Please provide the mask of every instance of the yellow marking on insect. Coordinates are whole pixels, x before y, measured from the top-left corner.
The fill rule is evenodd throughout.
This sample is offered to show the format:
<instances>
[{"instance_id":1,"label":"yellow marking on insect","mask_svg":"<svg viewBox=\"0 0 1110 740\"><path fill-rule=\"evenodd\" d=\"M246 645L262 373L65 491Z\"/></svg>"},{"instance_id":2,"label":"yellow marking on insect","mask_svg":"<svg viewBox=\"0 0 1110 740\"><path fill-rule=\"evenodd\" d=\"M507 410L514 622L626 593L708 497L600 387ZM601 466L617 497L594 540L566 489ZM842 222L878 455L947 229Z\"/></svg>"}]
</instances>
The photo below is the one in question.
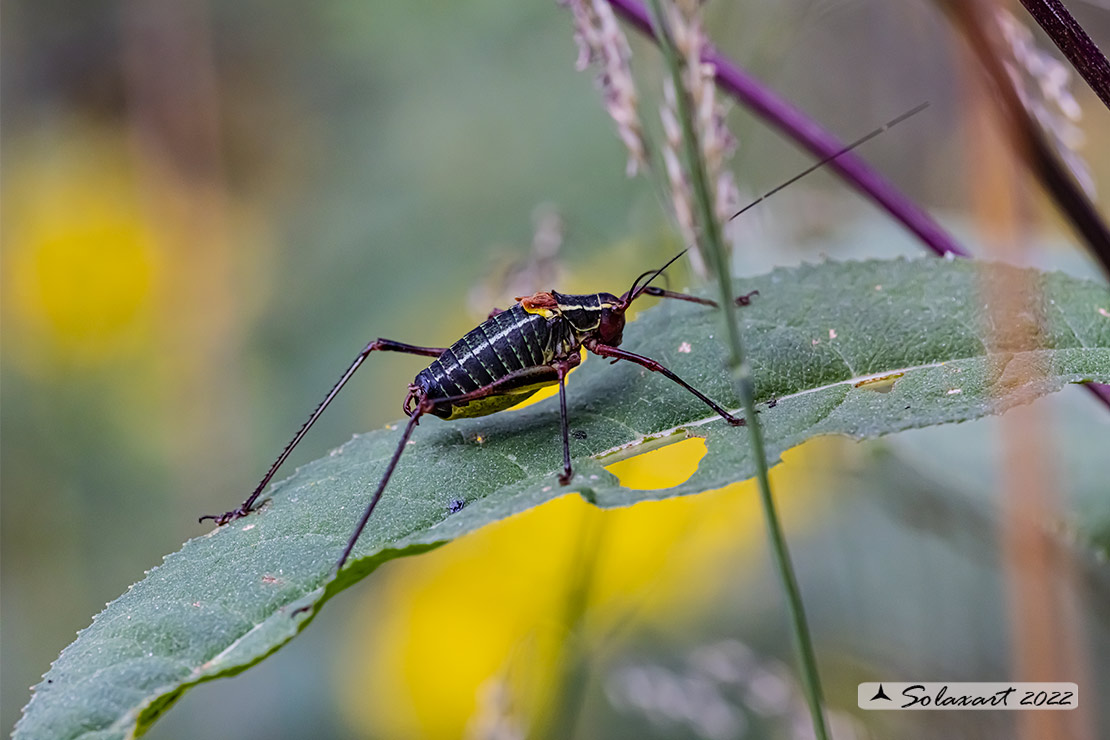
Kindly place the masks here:
<instances>
[{"instance_id":1,"label":"yellow marking on insect","mask_svg":"<svg viewBox=\"0 0 1110 740\"><path fill-rule=\"evenodd\" d=\"M897 380L903 377L905 373L899 372L879 377L862 380L853 385L857 388L864 388L881 393L887 393L892 390Z\"/></svg>"},{"instance_id":2,"label":"yellow marking on insect","mask_svg":"<svg viewBox=\"0 0 1110 740\"><path fill-rule=\"evenodd\" d=\"M527 313L539 315L545 318L552 318L558 314L558 312L543 308L538 308L526 306L522 305Z\"/></svg>"},{"instance_id":3,"label":"yellow marking on insect","mask_svg":"<svg viewBox=\"0 0 1110 740\"><path fill-rule=\"evenodd\" d=\"M556 384L555 380L520 388L504 393L473 400L463 405L454 405L450 416L444 418L449 420L487 415L510 408L526 400L542 388L546 386Z\"/></svg>"}]
</instances>

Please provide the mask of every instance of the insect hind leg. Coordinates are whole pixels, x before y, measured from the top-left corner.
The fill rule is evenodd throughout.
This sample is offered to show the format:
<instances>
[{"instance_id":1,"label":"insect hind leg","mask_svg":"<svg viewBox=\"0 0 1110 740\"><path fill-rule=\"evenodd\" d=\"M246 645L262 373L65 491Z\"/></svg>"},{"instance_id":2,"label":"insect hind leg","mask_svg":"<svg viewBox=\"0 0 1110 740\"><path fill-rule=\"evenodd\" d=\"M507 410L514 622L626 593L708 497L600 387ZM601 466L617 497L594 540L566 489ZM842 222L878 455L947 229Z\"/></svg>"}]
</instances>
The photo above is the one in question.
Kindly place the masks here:
<instances>
[{"instance_id":1,"label":"insect hind leg","mask_svg":"<svg viewBox=\"0 0 1110 740\"><path fill-rule=\"evenodd\" d=\"M379 484L350 537L346 546L335 567L336 572L341 570L362 533L382 495L393 473L415 427L418 425L420 417L429 412L436 406L435 401L429 399L419 390L410 389L409 396L406 400L406 405L412 401L415 405L392 457Z\"/></svg>"},{"instance_id":2,"label":"insect hind leg","mask_svg":"<svg viewBox=\"0 0 1110 740\"><path fill-rule=\"evenodd\" d=\"M205 515L200 517L199 521L210 519L220 526L249 514L254 504L279 468L332 401L370 354L376 351L391 351L424 356L439 357L445 350L441 348L432 348L412 345L383 338L379 338L367 344L302 426L294 437L286 446L248 498L237 508L220 515Z\"/></svg>"},{"instance_id":3,"label":"insect hind leg","mask_svg":"<svg viewBox=\"0 0 1110 740\"><path fill-rule=\"evenodd\" d=\"M569 362L560 362L555 365L558 375L561 419L561 429L563 448L563 464L564 468L558 479L560 484L565 486L569 484L573 476L570 454L568 417L566 401L565 378L571 367Z\"/></svg>"}]
</instances>

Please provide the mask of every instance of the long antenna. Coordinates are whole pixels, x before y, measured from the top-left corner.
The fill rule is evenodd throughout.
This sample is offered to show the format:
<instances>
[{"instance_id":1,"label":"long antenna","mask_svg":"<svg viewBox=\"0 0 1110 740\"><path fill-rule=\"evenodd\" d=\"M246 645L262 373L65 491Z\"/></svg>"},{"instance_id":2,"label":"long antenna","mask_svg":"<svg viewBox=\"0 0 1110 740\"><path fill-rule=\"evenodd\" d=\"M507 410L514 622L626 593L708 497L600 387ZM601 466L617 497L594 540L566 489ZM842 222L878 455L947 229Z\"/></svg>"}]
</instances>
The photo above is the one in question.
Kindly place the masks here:
<instances>
[{"instance_id":1,"label":"long antenna","mask_svg":"<svg viewBox=\"0 0 1110 740\"><path fill-rule=\"evenodd\" d=\"M679 252L660 268L653 270L646 271L636 278L622 301L626 306L629 304L644 291L653 280L688 251L688 247ZM638 287L640 280L649 275L651 276L643 285Z\"/></svg>"},{"instance_id":2,"label":"long antenna","mask_svg":"<svg viewBox=\"0 0 1110 740\"><path fill-rule=\"evenodd\" d=\"M826 157L790 179L774 188L729 217L730 221L785 188L813 172L834 159L854 149L875 137L927 108L930 104L926 101L900 115L841 149L833 154Z\"/></svg>"}]
</instances>

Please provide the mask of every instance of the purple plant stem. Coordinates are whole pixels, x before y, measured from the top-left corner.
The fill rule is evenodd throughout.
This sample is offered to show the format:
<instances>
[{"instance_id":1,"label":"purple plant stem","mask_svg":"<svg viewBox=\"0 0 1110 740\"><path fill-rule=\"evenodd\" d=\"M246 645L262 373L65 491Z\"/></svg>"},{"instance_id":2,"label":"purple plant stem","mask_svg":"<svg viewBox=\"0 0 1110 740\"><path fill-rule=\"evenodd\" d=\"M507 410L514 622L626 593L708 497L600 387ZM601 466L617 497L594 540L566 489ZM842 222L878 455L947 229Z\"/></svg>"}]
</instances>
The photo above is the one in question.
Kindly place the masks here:
<instances>
[{"instance_id":1,"label":"purple plant stem","mask_svg":"<svg viewBox=\"0 0 1110 740\"><path fill-rule=\"evenodd\" d=\"M716 82L737 100L820 159L831 157L844 148L844 143L786 100L747 73L725 56L710 48L703 56L704 61L714 65ZM828 166L861 192L879 205L918 237L925 246L939 257L949 253L967 258L971 253L963 247L926 213L888 181L853 153L847 153L830 160ZM611 6L632 26L645 35L657 41L648 11L636 0L608 0ZM1110 386L1088 382L1085 387L1110 410Z\"/></svg>"},{"instance_id":2,"label":"purple plant stem","mask_svg":"<svg viewBox=\"0 0 1110 740\"><path fill-rule=\"evenodd\" d=\"M1059 0L1021 0L1022 4L1030 15L1042 28L1102 101L1105 106L1110 110L1110 63L1082 27Z\"/></svg>"},{"instance_id":3,"label":"purple plant stem","mask_svg":"<svg viewBox=\"0 0 1110 740\"><path fill-rule=\"evenodd\" d=\"M1110 409L1110 385L1091 382L1084 384L1084 387Z\"/></svg>"}]
</instances>

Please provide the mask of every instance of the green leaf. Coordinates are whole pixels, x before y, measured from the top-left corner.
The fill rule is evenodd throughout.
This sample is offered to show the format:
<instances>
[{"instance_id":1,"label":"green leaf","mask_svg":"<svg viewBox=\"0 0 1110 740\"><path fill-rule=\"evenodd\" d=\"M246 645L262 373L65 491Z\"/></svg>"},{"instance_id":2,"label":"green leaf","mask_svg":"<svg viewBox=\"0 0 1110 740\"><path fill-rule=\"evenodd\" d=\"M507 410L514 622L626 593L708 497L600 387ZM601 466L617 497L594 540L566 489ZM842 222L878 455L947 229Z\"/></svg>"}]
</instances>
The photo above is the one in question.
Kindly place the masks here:
<instances>
[{"instance_id":1,"label":"green leaf","mask_svg":"<svg viewBox=\"0 0 1110 740\"><path fill-rule=\"evenodd\" d=\"M349 564L337 578L330 572L399 438L397 426L358 436L271 489L260 512L190 541L104 610L62 654L39 684L16 729L15 738L121 738L140 734L190 686L244 670L276 650L306 626L324 602L389 559L428 550L482 526L574 490L604 508L718 488L753 474L745 430L724 425L699 402L663 377L624 362L612 367L594 358L572 375L568 390L576 480L566 489L555 482L562 460L556 400L484 418L452 422L429 419L421 424ZM751 306L739 309L746 346L756 371L756 390L770 456L817 435L838 433L860 438L982 417L1079 381L1110 382L1110 290L1075 278L962 261L900 260L804 266L736 282L736 294L760 290ZM655 358L731 409L739 406L726 373L717 311L666 300L628 326L623 347ZM704 436L709 451L692 478L671 490L641 491L625 489L602 466L688 436ZM1020 276L1037 287L1012 322L1021 332L981 331L989 314L980 295L982 279ZM461 512L449 513L454 499L467 502Z\"/></svg>"},{"instance_id":2,"label":"green leaf","mask_svg":"<svg viewBox=\"0 0 1110 740\"><path fill-rule=\"evenodd\" d=\"M997 513L1004 509L1005 469L997 463L1005 456L1003 418L989 417L953 427L937 427L915 430L890 438L884 447L925 480L934 507L950 513L916 520L911 526L936 527L936 536L971 539L970 533L987 522L990 528L998 528ZM1052 428L1042 434L1044 459L1052 462L1053 492L1059 509L1058 517L1042 524L1087 557L1079 559L1093 564L1110 562L1110 461L1106 455L1110 419L1104 406L1092 402L1088 393L1065 392L1039 400L1041 416ZM977 538L985 550L995 546L994 541ZM1110 579L1103 579L1103 588L1110 588ZM957 526L954 520L962 517L967 520ZM1104 568L1099 574L1110 575Z\"/></svg>"}]
</instances>

